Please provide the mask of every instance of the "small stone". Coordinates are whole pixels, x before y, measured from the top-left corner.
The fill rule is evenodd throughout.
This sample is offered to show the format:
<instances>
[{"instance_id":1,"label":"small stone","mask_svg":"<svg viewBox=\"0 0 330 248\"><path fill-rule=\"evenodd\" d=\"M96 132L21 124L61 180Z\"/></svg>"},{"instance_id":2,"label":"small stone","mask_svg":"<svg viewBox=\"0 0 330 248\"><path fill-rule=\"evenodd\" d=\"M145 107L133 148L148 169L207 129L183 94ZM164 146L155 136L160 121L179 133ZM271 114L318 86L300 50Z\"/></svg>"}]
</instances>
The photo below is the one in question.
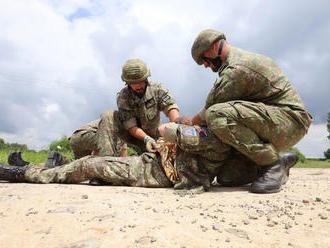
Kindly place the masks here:
<instances>
[{"instance_id":1,"label":"small stone","mask_svg":"<svg viewBox=\"0 0 330 248\"><path fill-rule=\"evenodd\" d=\"M151 239L151 243L156 242L158 240L156 238L152 237Z\"/></svg>"},{"instance_id":2,"label":"small stone","mask_svg":"<svg viewBox=\"0 0 330 248\"><path fill-rule=\"evenodd\" d=\"M207 227L206 227L202 225L200 225L200 227L204 233L205 232L208 230Z\"/></svg>"},{"instance_id":3,"label":"small stone","mask_svg":"<svg viewBox=\"0 0 330 248\"><path fill-rule=\"evenodd\" d=\"M251 223L247 220L245 220L242 222L246 225L249 225Z\"/></svg>"},{"instance_id":4,"label":"small stone","mask_svg":"<svg viewBox=\"0 0 330 248\"><path fill-rule=\"evenodd\" d=\"M322 220L326 220L328 217L324 215L321 213L320 212L319 216Z\"/></svg>"},{"instance_id":5,"label":"small stone","mask_svg":"<svg viewBox=\"0 0 330 248\"><path fill-rule=\"evenodd\" d=\"M292 227L291 223L286 223L285 225L285 229L287 229L292 228Z\"/></svg>"},{"instance_id":6,"label":"small stone","mask_svg":"<svg viewBox=\"0 0 330 248\"><path fill-rule=\"evenodd\" d=\"M88 195L86 194L84 195L82 195L82 199L88 199Z\"/></svg>"},{"instance_id":7,"label":"small stone","mask_svg":"<svg viewBox=\"0 0 330 248\"><path fill-rule=\"evenodd\" d=\"M323 200L319 197L316 197L315 201L317 202L321 202Z\"/></svg>"},{"instance_id":8,"label":"small stone","mask_svg":"<svg viewBox=\"0 0 330 248\"><path fill-rule=\"evenodd\" d=\"M309 200L303 199L305 200L302 200L303 203L309 203Z\"/></svg>"},{"instance_id":9,"label":"small stone","mask_svg":"<svg viewBox=\"0 0 330 248\"><path fill-rule=\"evenodd\" d=\"M269 222L268 222L267 226L270 227L274 227L276 225L271 221Z\"/></svg>"},{"instance_id":10,"label":"small stone","mask_svg":"<svg viewBox=\"0 0 330 248\"><path fill-rule=\"evenodd\" d=\"M228 243L230 242L230 239L228 238L224 241Z\"/></svg>"},{"instance_id":11,"label":"small stone","mask_svg":"<svg viewBox=\"0 0 330 248\"><path fill-rule=\"evenodd\" d=\"M212 227L212 229L218 231L216 230L220 230L220 225L216 224L215 223Z\"/></svg>"},{"instance_id":12,"label":"small stone","mask_svg":"<svg viewBox=\"0 0 330 248\"><path fill-rule=\"evenodd\" d=\"M254 220L258 219L258 217L254 215L250 215L249 218L250 219L254 219Z\"/></svg>"}]
</instances>

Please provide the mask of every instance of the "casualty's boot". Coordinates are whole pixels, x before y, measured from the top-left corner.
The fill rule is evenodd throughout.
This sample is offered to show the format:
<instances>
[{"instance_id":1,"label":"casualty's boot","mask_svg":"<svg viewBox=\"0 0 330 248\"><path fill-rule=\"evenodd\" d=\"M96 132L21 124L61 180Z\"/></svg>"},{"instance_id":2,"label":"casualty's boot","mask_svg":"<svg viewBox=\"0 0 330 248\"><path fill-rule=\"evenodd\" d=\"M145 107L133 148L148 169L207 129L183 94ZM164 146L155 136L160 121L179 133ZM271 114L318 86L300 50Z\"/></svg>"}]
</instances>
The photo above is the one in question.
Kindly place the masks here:
<instances>
[{"instance_id":1,"label":"casualty's boot","mask_svg":"<svg viewBox=\"0 0 330 248\"><path fill-rule=\"evenodd\" d=\"M8 164L14 166L24 166L29 164L29 162L24 161L21 156L21 151L11 151L9 156L8 159Z\"/></svg>"},{"instance_id":2,"label":"casualty's boot","mask_svg":"<svg viewBox=\"0 0 330 248\"><path fill-rule=\"evenodd\" d=\"M61 155L59 152L55 151L51 151L49 154L46 162L45 165L46 168L53 168L57 166L63 165L67 159L66 157Z\"/></svg>"},{"instance_id":3,"label":"casualty's boot","mask_svg":"<svg viewBox=\"0 0 330 248\"><path fill-rule=\"evenodd\" d=\"M27 169L26 167L18 166L8 166L0 163L0 180L3 180L15 183L26 182L25 177L26 176L24 176Z\"/></svg>"}]
</instances>

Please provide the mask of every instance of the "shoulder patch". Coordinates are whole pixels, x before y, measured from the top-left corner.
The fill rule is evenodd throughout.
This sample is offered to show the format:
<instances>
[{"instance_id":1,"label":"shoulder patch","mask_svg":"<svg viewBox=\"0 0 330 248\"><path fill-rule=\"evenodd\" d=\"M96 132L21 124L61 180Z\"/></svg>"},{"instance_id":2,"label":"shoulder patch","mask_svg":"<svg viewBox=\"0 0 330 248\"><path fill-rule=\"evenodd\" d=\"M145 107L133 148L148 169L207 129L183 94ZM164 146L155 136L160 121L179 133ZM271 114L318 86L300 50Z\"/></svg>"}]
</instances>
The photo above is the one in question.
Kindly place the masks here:
<instances>
[{"instance_id":1,"label":"shoulder patch","mask_svg":"<svg viewBox=\"0 0 330 248\"><path fill-rule=\"evenodd\" d=\"M197 136L197 132L196 132L195 128L191 127L187 128L183 128L181 131L182 135L189 137L192 136Z\"/></svg>"}]
</instances>

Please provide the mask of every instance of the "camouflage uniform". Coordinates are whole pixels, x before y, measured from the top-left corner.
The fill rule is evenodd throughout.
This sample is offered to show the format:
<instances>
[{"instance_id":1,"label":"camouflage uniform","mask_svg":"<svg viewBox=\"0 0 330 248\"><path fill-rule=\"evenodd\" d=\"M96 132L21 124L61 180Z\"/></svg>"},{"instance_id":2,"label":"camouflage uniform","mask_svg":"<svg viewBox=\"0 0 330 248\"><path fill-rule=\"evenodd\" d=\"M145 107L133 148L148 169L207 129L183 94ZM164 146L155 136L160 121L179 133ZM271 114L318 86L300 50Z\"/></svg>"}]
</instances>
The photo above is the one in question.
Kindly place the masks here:
<instances>
[{"instance_id":1,"label":"camouflage uniform","mask_svg":"<svg viewBox=\"0 0 330 248\"><path fill-rule=\"evenodd\" d=\"M158 138L157 129L161 123L160 114L162 110L166 116L171 109L179 109L172 95L159 83L149 81L144 95L140 97L131 89L127 86L120 91L117 96L118 114L119 119L122 124L123 128L119 129L118 135L127 143L140 147L143 151L145 148L143 141L138 140L129 134L127 130L135 126L141 128L145 133L154 138ZM107 122L107 113L102 113L101 121Z\"/></svg>"},{"instance_id":2,"label":"camouflage uniform","mask_svg":"<svg viewBox=\"0 0 330 248\"><path fill-rule=\"evenodd\" d=\"M177 168L181 176L181 184L174 186L177 188L181 187L183 182L184 187L188 187L194 177L200 178L194 183L202 186L203 184L207 190L207 184L212 181L216 177L219 183L224 186L236 186L250 183L256 179L257 175L257 165L245 156L236 151L230 146L222 142L214 135L210 129L205 126L194 125L196 126L178 125L176 137L176 143L178 144L179 148L177 159ZM190 175L183 176L187 170L191 171Z\"/></svg>"},{"instance_id":3,"label":"camouflage uniform","mask_svg":"<svg viewBox=\"0 0 330 248\"><path fill-rule=\"evenodd\" d=\"M75 159L78 159L85 156L90 155L97 149L97 138L96 133L98 128L99 122L99 120L95 120L91 122L90 122L74 131L71 137L70 138L70 146L74 155Z\"/></svg>"},{"instance_id":4,"label":"camouflage uniform","mask_svg":"<svg viewBox=\"0 0 330 248\"><path fill-rule=\"evenodd\" d=\"M78 183L95 178L100 179L112 185L124 186L147 187L171 187L172 185L165 175L161 166L160 161L156 154L150 153L145 153L140 156L118 157L101 157L87 156L60 167L56 167L51 169L45 169L42 164L32 164L28 165L29 168L24 175L27 182L36 183Z\"/></svg>"},{"instance_id":5,"label":"camouflage uniform","mask_svg":"<svg viewBox=\"0 0 330 248\"><path fill-rule=\"evenodd\" d=\"M112 156L117 157L121 156L123 149L127 149L127 146L119 136L121 132L122 128L118 116L118 111L108 110L102 113L101 118L99 122L97 133L97 150L99 151L98 156Z\"/></svg>"},{"instance_id":6,"label":"camouflage uniform","mask_svg":"<svg viewBox=\"0 0 330 248\"><path fill-rule=\"evenodd\" d=\"M115 128L118 123L114 119L114 110L107 110L108 116L107 122L108 128L107 130L108 132L105 139L102 127L100 131L99 126L103 127L104 123L99 119L91 122L85 125L74 131L70 139L70 145L76 159L78 159L88 155L91 155L93 151L101 150L99 151L101 152L100 156L109 156L120 157L123 149L126 149L126 144L114 134Z\"/></svg>"},{"instance_id":7,"label":"camouflage uniform","mask_svg":"<svg viewBox=\"0 0 330 248\"><path fill-rule=\"evenodd\" d=\"M305 110L302 102L298 94L293 88L290 82L278 66L271 59L261 55L251 53L237 48L231 47L228 52L224 62L219 71L219 77L216 81L207 98L205 106L199 113L200 117L205 120L209 129L223 142L231 146L259 165L267 165L272 163L278 159L278 152L293 146L306 134L312 120L311 115Z\"/></svg>"}]
</instances>

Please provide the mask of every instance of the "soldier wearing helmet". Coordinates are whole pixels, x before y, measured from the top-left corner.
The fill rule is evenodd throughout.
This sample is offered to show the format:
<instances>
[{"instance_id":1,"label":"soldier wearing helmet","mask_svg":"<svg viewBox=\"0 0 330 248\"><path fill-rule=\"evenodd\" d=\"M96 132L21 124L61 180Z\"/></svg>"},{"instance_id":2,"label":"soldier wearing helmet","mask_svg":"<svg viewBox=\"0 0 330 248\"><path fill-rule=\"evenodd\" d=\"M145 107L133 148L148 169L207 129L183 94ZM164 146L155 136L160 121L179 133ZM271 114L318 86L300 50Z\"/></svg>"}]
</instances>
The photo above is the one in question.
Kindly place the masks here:
<instances>
[{"instance_id":1,"label":"soldier wearing helmet","mask_svg":"<svg viewBox=\"0 0 330 248\"><path fill-rule=\"evenodd\" d=\"M139 146L142 150L146 150L150 152L155 152L157 148L155 139L159 138L158 127L161 123L160 116L162 110L172 123L180 120L179 109L171 93L159 83L148 80L148 78L151 74L149 69L145 63L139 59L130 59L123 65L121 78L127 85L117 94L118 116L115 117L120 120L121 124L117 131L117 135L129 144ZM101 117L101 121L106 127L107 117L106 112Z\"/></svg>"},{"instance_id":2,"label":"soldier wearing helmet","mask_svg":"<svg viewBox=\"0 0 330 248\"><path fill-rule=\"evenodd\" d=\"M219 74L219 76L208 95L204 108L192 118L184 118L186 124L194 125L204 123L221 141L230 146L256 164L260 170L258 176L251 186L250 191L256 193L271 193L280 191L282 185L286 182L290 167L295 164L291 162L296 159L296 154L291 154L284 156L279 155L280 152L293 146L306 134L312 120L311 116L305 109L300 97L278 65L273 62L270 58L230 46L224 34L216 30L209 29L201 32L194 41L191 51L193 58L197 64L202 65Z\"/></svg>"}]
</instances>

